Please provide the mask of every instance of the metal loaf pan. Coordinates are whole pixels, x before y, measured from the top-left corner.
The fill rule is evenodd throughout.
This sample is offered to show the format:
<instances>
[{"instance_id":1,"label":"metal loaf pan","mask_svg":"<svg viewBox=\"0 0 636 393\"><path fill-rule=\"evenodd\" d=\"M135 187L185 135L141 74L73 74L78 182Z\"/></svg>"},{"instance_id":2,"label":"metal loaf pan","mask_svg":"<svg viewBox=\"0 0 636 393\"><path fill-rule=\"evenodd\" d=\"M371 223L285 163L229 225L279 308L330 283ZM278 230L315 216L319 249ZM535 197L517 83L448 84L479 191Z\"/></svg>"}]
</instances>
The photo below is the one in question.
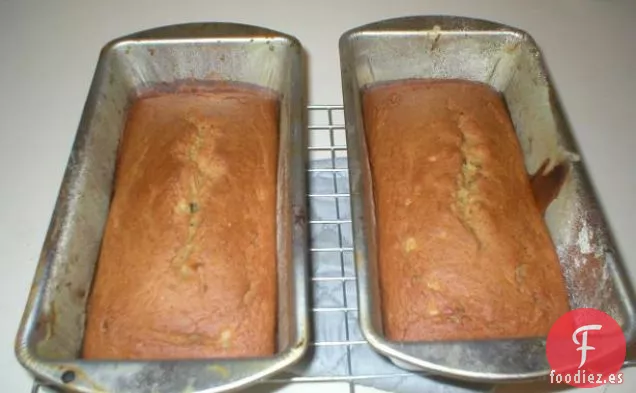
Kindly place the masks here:
<instances>
[{"instance_id":1,"label":"metal loaf pan","mask_svg":"<svg viewBox=\"0 0 636 393\"><path fill-rule=\"evenodd\" d=\"M360 94L362 87L379 82L419 78L460 79L485 82L502 93L509 108L523 151L528 172L533 174L547 158L552 163L566 162L571 168L559 195L547 209L546 220L561 261L568 288L572 308L593 307L606 312L621 324L628 343L634 340L634 297L621 260L611 242L611 237L584 168L537 46L528 33L503 25L481 20L448 16L424 16L387 20L353 29L341 37L340 48L349 166L356 269L358 281L359 316L361 329L365 337L377 351L389 357L400 366L467 381L498 382L530 380L548 375L549 369L545 353L545 338L451 342L391 342L383 335L380 292L376 254L374 205L371 178L366 146Z\"/></svg>"},{"instance_id":2,"label":"metal loaf pan","mask_svg":"<svg viewBox=\"0 0 636 393\"><path fill-rule=\"evenodd\" d=\"M233 390L269 376L298 361L305 353L309 341L307 295L308 281L307 264L305 180L305 77L302 48L296 38L263 28L229 23L210 23L168 26L142 32L118 39L106 45L101 53L43 249L16 342L16 353L20 362L39 379L70 391L85 392L131 393L138 392L169 393L205 391L209 393ZM109 207L118 145L130 102L141 92L156 85L181 81L233 81L253 84L274 90L280 98L277 230L278 246L278 352L272 357L239 359L216 359L173 361L85 361L79 358L85 319L85 308Z\"/></svg>"}]
</instances>

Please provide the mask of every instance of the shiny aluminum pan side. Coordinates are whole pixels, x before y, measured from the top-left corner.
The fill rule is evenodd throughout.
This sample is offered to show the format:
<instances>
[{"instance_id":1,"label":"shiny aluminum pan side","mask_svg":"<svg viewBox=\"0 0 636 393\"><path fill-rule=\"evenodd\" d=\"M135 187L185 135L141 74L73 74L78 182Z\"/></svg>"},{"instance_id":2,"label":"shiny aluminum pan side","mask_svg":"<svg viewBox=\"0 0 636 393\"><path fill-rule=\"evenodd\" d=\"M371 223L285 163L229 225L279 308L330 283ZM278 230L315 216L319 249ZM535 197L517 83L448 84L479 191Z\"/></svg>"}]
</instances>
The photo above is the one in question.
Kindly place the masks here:
<instances>
[{"instance_id":1,"label":"shiny aluminum pan side","mask_svg":"<svg viewBox=\"0 0 636 393\"><path fill-rule=\"evenodd\" d=\"M376 221L371 176L366 147L360 89L373 83L416 78L462 79L485 82L502 93L508 105L523 151L528 172L534 174L546 159L555 164L565 162L571 168L560 193L546 211L546 220L558 253L567 284L572 308L593 307L607 312L621 324L628 343L634 340L634 295L596 199L537 46L527 33L504 25L476 19L447 16L420 16L381 21L348 31L340 39L340 50L348 152L356 271L358 282L359 320L363 335L376 350L389 357L400 366L463 380L483 382L512 382L539 378L550 373L545 353L545 338L451 342L395 342L387 340L383 334L375 236Z\"/></svg>"},{"instance_id":2,"label":"shiny aluminum pan side","mask_svg":"<svg viewBox=\"0 0 636 393\"><path fill-rule=\"evenodd\" d=\"M70 391L85 392L133 393L138 392L171 393L204 391L208 393L233 390L255 382L279 371L299 360L308 348L308 293L305 170L306 86L302 47L294 37L259 27L227 23L209 23L168 26L141 32L108 43L102 51L68 164L16 341L16 353L19 361L39 379ZM109 208L118 144L130 102L141 92L158 84L176 82L183 80L245 82L271 89L280 95L279 154L277 202L278 274L278 333L277 352L273 357L234 359L214 359L171 361L86 361L79 358L84 328L86 302Z\"/></svg>"}]
</instances>

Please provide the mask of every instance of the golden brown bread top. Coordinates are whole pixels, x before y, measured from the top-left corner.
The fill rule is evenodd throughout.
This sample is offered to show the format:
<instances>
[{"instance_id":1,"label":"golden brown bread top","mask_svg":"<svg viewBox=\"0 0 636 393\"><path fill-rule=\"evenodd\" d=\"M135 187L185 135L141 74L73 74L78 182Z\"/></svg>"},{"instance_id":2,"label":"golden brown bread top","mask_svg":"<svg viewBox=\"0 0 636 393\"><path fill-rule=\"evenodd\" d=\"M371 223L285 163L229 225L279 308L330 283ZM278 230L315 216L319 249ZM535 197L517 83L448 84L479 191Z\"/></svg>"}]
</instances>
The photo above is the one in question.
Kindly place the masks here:
<instances>
[{"instance_id":1,"label":"golden brown bread top","mask_svg":"<svg viewBox=\"0 0 636 393\"><path fill-rule=\"evenodd\" d=\"M158 95L138 100L131 109L121 145L113 198L89 305L83 355L87 358L138 359L224 357L270 355L275 351L276 293L276 194L278 135L278 102L276 97L263 91L230 85L218 85L202 91Z\"/></svg>"},{"instance_id":2,"label":"golden brown bread top","mask_svg":"<svg viewBox=\"0 0 636 393\"><path fill-rule=\"evenodd\" d=\"M569 309L567 295L557 256L533 194L513 126L501 97L486 85L456 80L413 80L377 85L363 92L364 122L372 174L377 223L377 241L385 334L389 339L402 341L528 337L545 335L554 321Z\"/></svg>"}]
</instances>

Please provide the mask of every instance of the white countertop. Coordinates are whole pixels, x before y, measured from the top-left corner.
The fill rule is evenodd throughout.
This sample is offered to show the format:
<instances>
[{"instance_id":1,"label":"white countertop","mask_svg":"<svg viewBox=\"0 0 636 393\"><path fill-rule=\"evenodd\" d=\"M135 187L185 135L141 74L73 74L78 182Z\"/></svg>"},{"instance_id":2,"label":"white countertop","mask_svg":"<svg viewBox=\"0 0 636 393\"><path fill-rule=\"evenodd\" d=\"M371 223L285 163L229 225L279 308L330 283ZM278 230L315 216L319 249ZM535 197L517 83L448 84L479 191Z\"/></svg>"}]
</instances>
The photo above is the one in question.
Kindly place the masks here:
<instances>
[{"instance_id":1,"label":"white countertop","mask_svg":"<svg viewBox=\"0 0 636 393\"><path fill-rule=\"evenodd\" d=\"M342 102L337 40L346 29L377 20L415 14L453 14L491 19L527 30L542 48L568 117L632 278L636 280L636 138L633 119L636 113L636 2L632 0L536 0L532 1L388 0L381 1L321 0L308 2L296 0L253 2L240 0L210 1L14 1L0 0L0 320L0 391L12 393L29 392L31 380L18 364L13 353L13 343L71 146L101 46L112 38L159 25L198 21L231 21L260 25L291 34L299 38L309 53L311 86L310 99L313 104L337 104ZM627 370L624 384L597 390L613 393L633 391L636 386L636 372Z\"/></svg>"}]
</instances>

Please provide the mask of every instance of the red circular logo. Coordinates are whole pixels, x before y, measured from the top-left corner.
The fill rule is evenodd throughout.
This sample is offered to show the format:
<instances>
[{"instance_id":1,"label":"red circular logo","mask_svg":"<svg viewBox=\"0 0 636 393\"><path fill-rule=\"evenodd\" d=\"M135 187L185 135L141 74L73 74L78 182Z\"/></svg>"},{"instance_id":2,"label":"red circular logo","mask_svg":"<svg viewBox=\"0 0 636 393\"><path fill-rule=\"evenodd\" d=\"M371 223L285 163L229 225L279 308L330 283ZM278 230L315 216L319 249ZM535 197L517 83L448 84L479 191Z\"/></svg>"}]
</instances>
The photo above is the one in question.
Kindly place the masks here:
<instances>
[{"instance_id":1,"label":"red circular logo","mask_svg":"<svg viewBox=\"0 0 636 393\"><path fill-rule=\"evenodd\" d=\"M560 317L552 327L547 338L546 349L547 358L551 368L550 379L551 383L563 383L578 387L594 387L609 383L622 383L622 374L617 374L623 365L626 354L626 342L622 329L614 319L604 312L589 308L573 310Z\"/></svg>"}]
</instances>

